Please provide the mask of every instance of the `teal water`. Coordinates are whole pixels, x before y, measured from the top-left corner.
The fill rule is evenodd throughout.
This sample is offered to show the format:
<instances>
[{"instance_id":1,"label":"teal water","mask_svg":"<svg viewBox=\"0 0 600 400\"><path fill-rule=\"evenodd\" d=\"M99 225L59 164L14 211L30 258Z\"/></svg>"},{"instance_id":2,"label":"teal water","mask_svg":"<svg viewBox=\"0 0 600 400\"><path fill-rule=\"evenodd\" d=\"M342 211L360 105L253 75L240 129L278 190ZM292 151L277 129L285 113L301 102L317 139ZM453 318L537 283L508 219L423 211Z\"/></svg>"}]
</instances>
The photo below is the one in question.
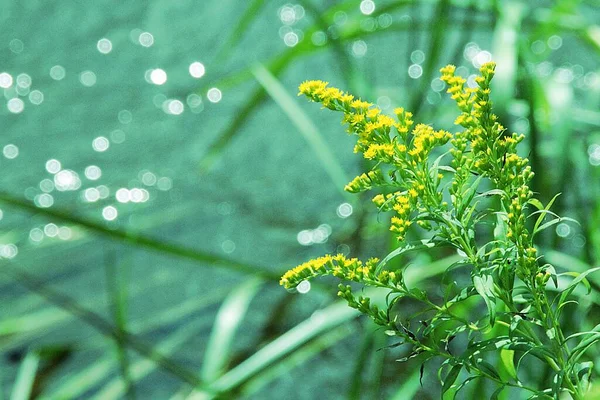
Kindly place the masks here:
<instances>
[{"instance_id":1,"label":"teal water","mask_svg":"<svg viewBox=\"0 0 600 400\"><path fill-rule=\"evenodd\" d=\"M315 151L276 102L265 96L250 110L253 95L260 87L249 69L258 62L268 67L295 100L297 84L306 79L325 79L372 100L388 111L396 105L419 105L423 121L434 120L451 127L453 110L443 105L444 90L434 78L439 67L456 59L470 75L493 47L495 14L483 6L468 37L460 33L468 28L458 7L449 17L460 22L448 27L441 46L429 51L432 8L429 3L378 2L372 15L370 2L300 2L291 5L282 1L138 1L54 2L28 0L5 2L0 19L0 86L1 149L0 255L5 273L0 274L0 394L10 399L27 354L42 354L32 392L43 398L124 398L116 341L76 307L83 307L114 324L109 274L116 274L124 302L125 327L144 348L157 350L176 364L200 376L214 322L224 298L260 272L277 275L300 262L329 251L379 255L386 247L385 228L369 206L339 192ZM549 129L539 140L540 166L548 166L539 188L563 173L550 165L560 142L574 136L579 144L571 165L583 174L572 186L598 176L600 157L597 114L599 83L597 55L579 39L555 26L539 33L527 23L539 23L545 7L526 11L526 29L519 36L533 55L522 68L533 69L552 97L561 94L572 101L562 109L574 119L560 134ZM361 322L352 322L330 331L309 349L274 361L275 368L223 398L282 399L346 398L365 328ZM313 290L305 296L287 294L272 277L251 296L248 312L242 315L225 369L231 369L333 300L335 290ZM126 354L137 398L184 398L191 386L167 368L150 363L130 346ZM353 139L344 134L337 117L299 99L297 103L316 126L334 159L348 179L360 172L362 161L352 153ZM504 106L512 129L531 130L526 96L518 85ZM375 398L384 398L407 372L393 362L398 353L388 353ZM582 228L561 228L558 245L582 253L590 240ZM251 3L258 5L241 37L230 40ZM214 147L246 108L251 111L232 131L232 139ZM337 9L323 15L331 26L328 39L313 10ZM432 77L423 76L431 59L435 59ZM293 59L279 74L277 60ZM592 186L586 193L593 204L598 190ZM334 42L338 34L348 34L338 46ZM244 263L244 274L230 265ZM69 298L49 293L39 288L49 288Z\"/></svg>"}]
</instances>

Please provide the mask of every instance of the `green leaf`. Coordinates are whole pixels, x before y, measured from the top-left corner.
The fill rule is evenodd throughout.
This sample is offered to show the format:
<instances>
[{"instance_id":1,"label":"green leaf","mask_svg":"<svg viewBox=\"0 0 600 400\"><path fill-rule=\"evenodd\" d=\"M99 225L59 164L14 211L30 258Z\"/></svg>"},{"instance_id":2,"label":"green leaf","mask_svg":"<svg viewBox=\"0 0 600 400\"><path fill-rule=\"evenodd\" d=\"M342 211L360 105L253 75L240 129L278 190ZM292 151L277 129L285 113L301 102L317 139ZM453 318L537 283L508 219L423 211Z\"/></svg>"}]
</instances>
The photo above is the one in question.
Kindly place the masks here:
<instances>
[{"instance_id":1,"label":"green leaf","mask_svg":"<svg viewBox=\"0 0 600 400\"><path fill-rule=\"evenodd\" d=\"M474 275L473 278L473 283L475 288L480 295L483 299L487 307L489 315L490 325L493 326L495 322L495 317L496 309L495 311L496 298L494 294L494 284L492 276L488 275Z\"/></svg>"},{"instance_id":2,"label":"green leaf","mask_svg":"<svg viewBox=\"0 0 600 400\"><path fill-rule=\"evenodd\" d=\"M420 241L409 243L389 253L376 267L375 274L378 274L385 266L390 260L396 257L409 251L434 248L436 246L436 242L424 239Z\"/></svg>"},{"instance_id":3,"label":"green leaf","mask_svg":"<svg viewBox=\"0 0 600 400\"><path fill-rule=\"evenodd\" d=\"M536 232L543 221L546 215L547 214L543 211L548 211L554 203L556 200L561 194L560 192L553 197L545 207L539 207L541 211L542 211L535 224L534 225L533 232ZM538 200L537 203L534 203L532 198L530 201L531 204L537 205L538 202L541 205Z\"/></svg>"},{"instance_id":4,"label":"green leaf","mask_svg":"<svg viewBox=\"0 0 600 400\"><path fill-rule=\"evenodd\" d=\"M561 294L558 301L558 305L559 307L565 302L567 298L574 290L578 285L580 283L590 274L600 270L600 267L596 267L588 270L578 275L571 283Z\"/></svg>"},{"instance_id":5,"label":"green leaf","mask_svg":"<svg viewBox=\"0 0 600 400\"><path fill-rule=\"evenodd\" d=\"M503 367L505 371L509 374L512 379L518 380L517 374L514 362L514 350L510 350L503 347L500 351L500 359Z\"/></svg>"},{"instance_id":6,"label":"green leaf","mask_svg":"<svg viewBox=\"0 0 600 400\"><path fill-rule=\"evenodd\" d=\"M443 383L442 390L442 395L448 391L454 383L459 375L462 368L462 364L455 364L451 369L446 376Z\"/></svg>"}]
</instances>

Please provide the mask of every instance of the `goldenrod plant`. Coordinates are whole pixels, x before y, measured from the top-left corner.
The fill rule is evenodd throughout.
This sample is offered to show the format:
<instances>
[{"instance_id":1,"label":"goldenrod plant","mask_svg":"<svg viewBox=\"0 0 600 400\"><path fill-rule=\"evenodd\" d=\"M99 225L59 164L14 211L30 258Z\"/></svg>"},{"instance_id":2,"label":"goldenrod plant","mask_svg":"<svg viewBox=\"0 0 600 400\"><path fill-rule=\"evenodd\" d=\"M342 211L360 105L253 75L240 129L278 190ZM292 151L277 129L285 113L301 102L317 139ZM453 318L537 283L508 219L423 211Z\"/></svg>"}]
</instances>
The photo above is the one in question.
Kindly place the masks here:
<instances>
[{"instance_id":1,"label":"goldenrod plant","mask_svg":"<svg viewBox=\"0 0 600 400\"><path fill-rule=\"evenodd\" d=\"M399 246L382 260L372 258L365 262L341 254L323 256L300 265L284 274L280 282L286 289L293 289L302 282L319 276L332 275L342 281L338 293L353 308L368 316L388 334L411 348L403 361L419 356L424 363L435 358L442 360L438 372L443 398L454 398L467 383L479 379L488 379L496 384L494 398L508 387L517 388L531 398L565 398L582 399L589 388L593 365L586 357L586 351L600 340L600 325L589 331L578 331L576 327L561 325L561 313L577 305L572 295L579 283L589 287L586 276L600 268L590 269L583 273L559 272L545 260L533 243L537 234L564 219L549 211L554 199L544 206L534 195L529 185L533 175L527 159L518 154L517 147L525 136L507 132L492 110L490 84L494 76L495 64L491 62L483 65L473 87L467 87L465 79L455 74L455 66L449 65L441 69L441 76L460 112L454 123L463 129L452 133L424 124L415 124L409 111L397 107L392 118L373 105L320 81L306 81L299 86L300 94L330 110L341 112L349 133L358 136L354 151L372 161L372 168L351 181L344 190L353 193L379 189L372 202L383 212L391 212L390 229L397 237ZM409 286L405 281L403 268L391 270L389 260L411 250L426 250L435 247L453 247L463 259L447 268L448 277L435 292ZM523 379L518 371L522 363L545 363L553 373L551 379ZM360 286L379 288L388 291L385 304L376 304ZM481 314L465 314L463 305L480 302ZM423 240L411 241L411 230L421 230ZM411 307L402 307L406 299ZM415 302L421 305L415 314Z\"/></svg>"}]
</instances>

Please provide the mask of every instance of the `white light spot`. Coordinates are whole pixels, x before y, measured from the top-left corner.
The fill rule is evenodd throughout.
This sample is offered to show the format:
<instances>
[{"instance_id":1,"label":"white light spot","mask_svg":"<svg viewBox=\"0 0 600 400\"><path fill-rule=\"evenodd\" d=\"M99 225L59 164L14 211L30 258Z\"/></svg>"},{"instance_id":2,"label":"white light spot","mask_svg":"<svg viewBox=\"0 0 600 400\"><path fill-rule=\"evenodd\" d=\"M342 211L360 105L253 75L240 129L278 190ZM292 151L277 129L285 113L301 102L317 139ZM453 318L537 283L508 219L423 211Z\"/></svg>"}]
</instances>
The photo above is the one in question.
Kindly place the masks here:
<instances>
[{"instance_id":1,"label":"white light spot","mask_svg":"<svg viewBox=\"0 0 600 400\"><path fill-rule=\"evenodd\" d=\"M296 20L295 12L294 8L290 5L282 6L279 10L279 17L282 23L289 25L293 24Z\"/></svg>"},{"instance_id":2,"label":"white light spot","mask_svg":"<svg viewBox=\"0 0 600 400\"><path fill-rule=\"evenodd\" d=\"M571 230L570 226L565 223L559 223L556 228L556 234L561 237L564 238L570 236L571 232Z\"/></svg>"},{"instance_id":3,"label":"white light spot","mask_svg":"<svg viewBox=\"0 0 600 400\"><path fill-rule=\"evenodd\" d=\"M434 92L439 92L443 90L446 86L446 85L440 78L436 78L432 80L431 85L432 90L436 91Z\"/></svg>"},{"instance_id":4,"label":"white light spot","mask_svg":"<svg viewBox=\"0 0 600 400\"><path fill-rule=\"evenodd\" d=\"M375 5L374 1L370 0L362 0L360 4L360 10L362 14L367 15L371 15L375 10Z\"/></svg>"},{"instance_id":5,"label":"white light spot","mask_svg":"<svg viewBox=\"0 0 600 400\"><path fill-rule=\"evenodd\" d=\"M417 64L412 64L408 69L408 75L413 79L417 79L421 77L423 73L423 69L422 69L421 65Z\"/></svg>"},{"instance_id":6,"label":"white light spot","mask_svg":"<svg viewBox=\"0 0 600 400\"><path fill-rule=\"evenodd\" d=\"M179 100L167 100L166 105L166 110L168 114L177 115L179 115L183 113L184 109L184 104Z\"/></svg>"},{"instance_id":7,"label":"white light spot","mask_svg":"<svg viewBox=\"0 0 600 400\"><path fill-rule=\"evenodd\" d=\"M21 113L24 109L24 101L19 98L11 98L7 103L7 107L10 112L16 114Z\"/></svg>"},{"instance_id":8,"label":"white light spot","mask_svg":"<svg viewBox=\"0 0 600 400\"><path fill-rule=\"evenodd\" d=\"M120 110L118 114L118 118L119 122L123 124L127 124L131 123L132 119L132 113L128 110Z\"/></svg>"},{"instance_id":9,"label":"white light spot","mask_svg":"<svg viewBox=\"0 0 600 400\"><path fill-rule=\"evenodd\" d=\"M4 258L11 259L15 257L18 253L18 249L17 246L11 243L11 244L4 245L0 246L0 256Z\"/></svg>"},{"instance_id":10,"label":"white light spot","mask_svg":"<svg viewBox=\"0 0 600 400\"><path fill-rule=\"evenodd\" d=\"M13 79L11 75L5 72L1 72L3 73L0 73L0 88L4 88L5 89L11 87L13 83Z\"/></svg>"},{"instance_id":11,"label":"white light spot","mask_svg":"<svg viewBox=\"0 0 600 400\"><path fill-rule=\"evenodd\" d=\"M54 237L58 235L58 231L59 229L57 225L53 223L49 223L44 226L44 234L49 237Z\"/></svg>"},{"instance_id":12,"label":"white light spot","mask_svg":"<svg viewBox=\"0 0 600 400\"><path fill-rule=\"evenodd\" d=\"M379 15L378 20L379 26L384 29L387 28L392 25L393 21L393 19L391 15L387 13L386 13Z\"/></svg>"},{"instance_id":13,"label":"white light spot","mask_svg":"<svg viewBox=\"0 0 600 400\"><path fill-rule=\"evenodd\" d=\"M131 199L130 192L128 189L124 188L119 188L121 189L118 189L115 195L116 200L121 203L128 203Z\"/></svg>"},{"instance_id":14,"label":"white light spot","mask_svg":"<svg viewBox=\"0 0 600 400\"><path fill-rule=\"evenodd\" d=\"M130 197L131 201L135 203L139 203L143 201L144 197L142 190L138 188L134 188L130 190Z\"/></svg>"},{"instance_id":15,"label":"white light spot","mask_svg":"<svg viewBox=\"0 0 600 400\"><path fill-rule=\"evenodd\" d=\"M107 186L103 185L99 185L97 188L98 191L101 199L105 199L110 195L110 191Z\"/></svg>"},{"instance_id":16,"label":"white light spot","mask_svg":"<svg viewBox=\"0 0 600 400\"><path fill-rule=\"evenodd\" d=\"M56 65L50 68L50 77L55 80L59 81L65 78L66 74L65 68L59 65Z\"/></svg>"},{"instance_id":17,"label":"white light spot","mask_svg":"<svg viewBox=\"0 0 600 400\"><path fill-rule=\"evenodd\" d=\"M32 104L37 105L41 104L43 102L44 98L44 96L42 92L38 90L33 90L29 95L29 100Z\"/></svg>"},{"instance_id":18,"label":"white light spot","mask_svg":"<svg viewBox=\"0 0 600 400\"><path fill-rule=\"evenodd\" d=\"M150 74L150 78L151 82L157 85L163 85L167 80L167 75L165 71L159 68L153 70Z\"/></svg>"},{"instance_id":19,"label":"white light spot","mask_svg":"<svg viewBox=\"0 0 600 400\"><path fill-rule=\"evenodd\" d=\"M61 164L58 160L54 159L51 159L46 162L45 167L48 172L52 174L55 174L61 170Z\"/></svg>"},{"instance_id":20,"label":"white light spot","mask_svg":"<svg viewBox=\"0 0 600 400\"><path fill-rule=\"evenodd\" d=\"M303 280L303 281L299 283L296 287L297 292L301 294L305 294L309 292L311 288L311 285L309 281L307 280Z\"/></svg>"},{"instance_id":21,"label":"white light spot","mask_svg":"<svg viewBox=\"0 0 600 400\"><path fill-rule=\"evenodd\" d=\"M479 69L482 65L492 60L492 54L488 51L483 50L485 51L481 51L473 58L472 63L474 67Z\"/></svg>"},{"instance_id":22,"label":"white light spot","mask_svg":"<svg viewBox=\"0 0 600 400\"><path fill-rule=\"evenodd\" d=\"M233 253L231 252L235 251L236 246L234 242L231 240L226 240L222 242L221 246L223 251L228 254Z\"/></svg>"},{"instance_id":23,"label":"white light spot","mask_svg":"<svg viewBox=\"0 0 600 400\"><path fill-rule=\"evenodd\" d=\"M311 39L312 43L317 46L322 46L326 44L328 39L326 33L322 31L317 31L312 34Z\"/></svg>"},{"instance_id":24,"label":"white light spot","mask_svg":"<svg viewBox=\"0 0 600 400\"><path fill-rule=\"evenodd\" d=\"M192 62L189 67L189 71L190 75L194 78L201 78L205 73L205 66L200 62Z\"/></svg>"},{"instance_id":25,"label":"white light spot","mask_svg":"<svg viewBox=\"0 0 600 400\"><path fill-rule=\"evenodd\" d=\"M92 145L93 149L98 152L102 152L106 151L109 147L110 145L109 141L106 137L102 136L101 136L94 139Z\"/></svg>"},{"instance_id":26,"label":"white light spot","mask_svg":"<svg viewBox=\"0 0 600 400\"><path fill-rule=\"evenodd\" d=\"M198 95L194 93L192 93L187 96L186 101L187 103L190 108L197 108L202 107L203 104L201 96Z\"/></svg>"},{"instance_id":27,"label":"white light spot","mask_svg":"<svg viewBox=\"0 0 600 400\"><path fill-rule=\"evenodd\" d=\"M212 88L208 90L207 95L208 100L213 103L218 103L222 98L222 92L217 88Z\"/></svg>"},{"instance_id":28,"label":"white light spot","mask_svg":"<svg viewBox=\"0 0 600 400\"><path fill-rule=\"evenodd\" d=\"M425 55L423 51L419 50L416 50L412 52L410 58L413 63L418 64L422 64L425 59Z\"/></svg>"},{"instance_id":29,"label":"white light spot","mask_svg":"<svg viewBox=\"0 0 600 400\"><path fill-rule=\"evenodd\" d=\"M93 86L96 84L97 80L96 76L94 72L87 70L89 71L84 71L80 73L79 79L82 85L89 87Z\"/></svg>"},{"instance_id":30,"label":"white light spot","mask_svg":"<svg viewBox=\"0 0 600 400\"><path fill-rule=\"evenodd\" d=\"M118 129L111 131L110 135L110 139L112 143L120 144L124 142L126 138L125 134L122 130Z\"/></svg>"},{"instance_id":31,"label":"white light spot","mask_svg":"<svg viewBox=\"0 0 600 400\"><path fill-rule=\"evenodd\" d=\"M24 88L28 88L31 86L32 82L32 78L28 74L24 73L18 75L16 79L17 85L19 87Z\"/></svg>"},{"instance_id":32,"label":"white light spot","mask_svg":"<svg viewBox=\"0 0 600 400\"><path fill-rule=\"evenodd\" d=\"M96 180L100 178L102 174L101 170L98 166L92 165L86 167L84 173L87 179L92 180Z\"/></svg>"},{"instance_id":33,"label":"white light spot","mask_svg":"<svg viewBox=\"0 0 600 400\"><path fill-rule=\"evenodd\" d=\"M157 180L157 178L155 174L151 172L147 171L142 174L141 180L144 185L148 186L152 186L156 184Z\"/></svg>"},{"instance_id":34,"label":"white light spot","mask_svg":"<svg viewBox=\"0 0 600 400\"><path fill-rule=\"evenodd\" d=\"M152 34L148 32L143 32L139 34L138 40L141 45L145 47L149 47L153 45L154 43L154 38Z\"/></svg>"},{"instance_id":35,"label":"white light spot","mask_svg":"<svg viewBox=\"0 0 600 400\"><path fill-rule=\"evenodd\" d=\"M469 61L472 61L477 55L480 51L480 47L475 43L473 42L469 42L465 47L463 54L464 58Z\"/></svg>"},{"instance_id":36,"label":"white light spot","mask_svg":"<svg viewBox=\"0 0 600 400\"><path fill-rule=\"evenodd\" d=\"M34 228L30 230L29 237L31 241L35 242L39 242L43 240L44 234L42 230L38 228Z\"/></svg>"},{"instance_id":37,"label":"white light spot","mask_svg":"<svg viewBox=\"0 0 600 400\"><path fill-rule=\"evenodd\" d=\"M336 212L339 218L347 218L352 215L353 211L353 208L351 204L347 203L343 203L338 206Z\"/></svg>"},{"instance_id":38,"label":"white light spot","mask_svg":"<svg viewBox=\"0 0 600 400\"><path fill-rule=\"evenodd\" d=\"M76 172L68 169L63 170L54 175L54 182L55 186L58 191L67 191L76 190L80 188L81 184L80 178Z\"/></svg>"},{"instance_id":39,"label":"white light spot","mask_svg":"<svg viewBox=\"0 0 600 400\"><path fill-rule=\"evenodd\" d=\"M118 215L118 212L116 208L112 206L108 206L103 208L102 213L103 218L108 221L112 221L116 219Z\"/></svg>"},{"instance_id":40,"label":"white light spot","mask_svg":"<svg viewBox=\"0 0 600 400\"><path fill-rule=\"evenodd\" d=\"M95 202L99 200L100 198L100 193L98 189L96 188L87 188L84 192L84 197L86 201L91 202Z\"/></svg>"},{"instance_id":41,"label":"white light spot","mask_svg":"<svg viewBox=\"0 0 600 400\"><path fill-rule=\"evenodd\" d=\"M50 207L54 204L54 200L53 196L47 193L41 193L43 194L36 195L34 199L34 203L39 207L42 208L46 208Z\"/></svg>"},{"instance_id":42,"label":"white light spot","mask_svg":"<svg viewBox=\"0 0 600 400\"><path fill-rule=\"evenodd\" d=\"M354 56L358 58L363 57L366 55L368 48L366 43L362 40L358 40L353 42L352 47L352 52Z\"/></svg>"},{"instance_id":43,"label":"white light spot","mask_svg":"<svg viewBox=\"0 0 600 400\"><path fill-rule=\"evenodd\" d=\"M298 231L297 238L298 243L304 246L308 246L313 244L313 239L312 241L313 236L311 230L303 230L299 232Z\"/></svg>"},{"instance_id":44,"label":"white light spot","mask_svg":"<svg viewBox=\"0 0 600 400\"><path fill-rule=\"evenodd\" d=\"M101 38L97 43L97 48L99 52L103 54L107 54L111 52L112 50L112 43L109 39L105 38Z\"/></svg>"},{"instance_id":45,"label":"white light spot","mask_svg":"<svg viewBox=\"0 0 600 400\"><path fill-rule=\"evenodd\" d=\"M170 178L166 177L161 177L157 182L157 188L162 191L167 191L171 189L172 187L172 181Z\"/></svg>"},{"instance_id":46,"label":"white light spot","mask_svg":"<svg viewBox=\"0 0 600 400\"><path fill-rule=\"evenodd\" d=\"M15 39L17 38L13 39L9 42L9 47L12 52L17 54L22 52L24 49L24 43L19 39Z\"/></svg>"},{"instance_id":47,"label":"white light spot","mask_svg":"<svg viewBox=\"0 0 600 400\"><path fill-rule=\"evenodd\" d=\"M299 38L298 34L292 31L293 32L288 32L284 35L283 40L286 46L291 47L292 47L296 46L299 42Z\"/></svg>"},{"instance_id":48,"label":"white light spot","mask_svg":"<svg viewBox=\"0 0 600 400\"><path fill-rule=\"evenodd\" d=\"M561 37L556 35L552 35L547 41L548 47L553 50L556 50L562 47L563 41Z\"/></svg>"},{"instance_id":49,"label":"white light spot","mask_svg":"<svg viewBox=\"0 0 600 400\"><path fill-rule=\"evenodd\" d=\"M19 150L18 147L13 144L9 144L5 146L4 145L3 152L4 156L8 159L12 159L16 158L19 154Z\"/></svg>"},{"instance_id":50,"label":"white light spot","mask_svg":"<svg viewBox=\"0 0 600 400\"><path fill-rule=\"evenodd\" d=\"M47 178L46 178L39 182L40 191L41 190L46 193L49 193L53 191L55 187L54 186L54 182L51 180Z\"/></svg>"}]
</instances>

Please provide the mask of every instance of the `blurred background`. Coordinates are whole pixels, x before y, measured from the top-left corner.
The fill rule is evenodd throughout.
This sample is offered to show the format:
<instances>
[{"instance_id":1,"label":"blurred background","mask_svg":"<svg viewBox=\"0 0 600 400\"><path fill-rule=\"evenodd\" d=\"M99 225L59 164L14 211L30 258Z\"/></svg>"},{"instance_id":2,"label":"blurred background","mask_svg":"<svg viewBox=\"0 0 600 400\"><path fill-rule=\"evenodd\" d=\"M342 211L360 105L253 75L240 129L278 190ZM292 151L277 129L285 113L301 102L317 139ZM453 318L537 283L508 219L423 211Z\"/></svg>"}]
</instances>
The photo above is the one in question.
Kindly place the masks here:
<instances>
[{"instance_id":1,"label":"blurred background","mask_svg":"<svg viewBox=\"0 0 600 400\"><path fill-rule=\"evenodd\" d=\"M478 66L492 59L498 63L493 100L505 127L528 136L522 149L536 173L533 188L544 203L562 191L552 210L580 221L581 225L557 223L537 242L556 269L583 270L598 264L600 253L600 6L599 0L527 1L468 0L394 1L167 0L78 2L30 0L4 2L0 19L1 154L0 215L0 398L90 399L234 399L439 399L436 369L425 365L420 385L420 360L397 363L406 353L402 347L381 349L392 343L368 321L336 300L336 282L323 279L306 294L290 294L278 286L278 277L289 268L323 253L338 252L361 257L384 256L397 245L387 230L388 217L378 215L368 197L345 194L341 188L367 165L352 150L354 141L339 124L340 116L295 96L300 81L319 78L376 104L387 112L400 105L414 112L416 121L452 130L456 111L437 75L440 67L452 62L472 86ZM396 262L408 266L409 281L426 288L458 257L442 253L416 253ZM584 299L576 316L584 325L598 319L600 295ZM489 394L495 389L475 382L468 393Z\"/></svg>"}]
</instances>

